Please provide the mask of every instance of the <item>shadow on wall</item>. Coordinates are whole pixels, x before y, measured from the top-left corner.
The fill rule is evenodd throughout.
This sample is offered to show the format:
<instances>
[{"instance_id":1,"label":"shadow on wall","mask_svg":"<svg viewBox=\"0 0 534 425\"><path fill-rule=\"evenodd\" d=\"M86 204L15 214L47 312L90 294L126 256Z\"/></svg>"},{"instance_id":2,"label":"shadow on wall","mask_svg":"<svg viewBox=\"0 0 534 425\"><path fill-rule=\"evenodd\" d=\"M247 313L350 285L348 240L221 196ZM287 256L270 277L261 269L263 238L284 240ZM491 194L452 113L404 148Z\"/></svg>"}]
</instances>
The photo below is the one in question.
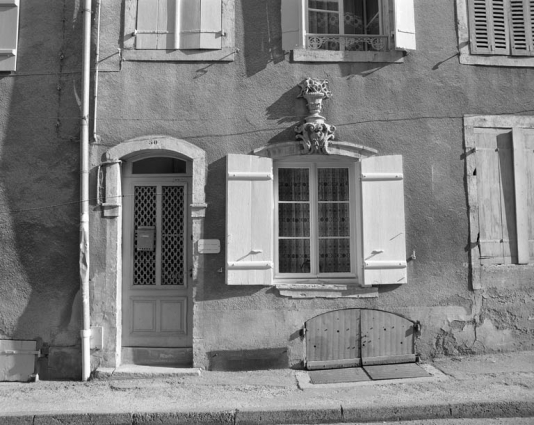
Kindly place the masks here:
<instances>
[{"instance_id":1,"label":"shadow on wall","mask_svg":"<svg viewBox=\"0 0 534 425\"><path fill-rule=\"evenodd\" d=\"M21 2L18 64L16 73L1 76L3 90L0 94L6 103L5 133L0 134L0 283L0 338L38 340L38 345L48 356L39 361L38 372L41 378L79 379L81 373L79 341L80 319L80 307L78 265L79 183L79 109L76 98L80 96L81 47L82 26L79 2L70 0L43 2L39 0Z\"/></svg>"},{"instance_id":2,"label":"shadow on wall","mask_svg":"<svg viewBox=\"0 0 534 425\"><path fill-rule=\"evenodd\" d=\"M240 3L243 10L244 34L244 55L246 71L247 76L250 77L266 68L269 62L277 63L284 60L284 54L281 44L281 17L280 12L281 6L279 1L271 2L267 2L263 0L247 0Z\"/></svg>"},{"instance_id":3,"label":"shadow on wall","mask_svg":"<svg viewBox=\"0 0 534 425\"><path fill-rule=\"evenodd\" d=\"M214 371L246 371L257 370L280 369L287 369L289 366L286 346L281 348L271 348L248 350L228 350L212 351L208 353L209 361L209 370Z\"/></svg>"}]
</instances>

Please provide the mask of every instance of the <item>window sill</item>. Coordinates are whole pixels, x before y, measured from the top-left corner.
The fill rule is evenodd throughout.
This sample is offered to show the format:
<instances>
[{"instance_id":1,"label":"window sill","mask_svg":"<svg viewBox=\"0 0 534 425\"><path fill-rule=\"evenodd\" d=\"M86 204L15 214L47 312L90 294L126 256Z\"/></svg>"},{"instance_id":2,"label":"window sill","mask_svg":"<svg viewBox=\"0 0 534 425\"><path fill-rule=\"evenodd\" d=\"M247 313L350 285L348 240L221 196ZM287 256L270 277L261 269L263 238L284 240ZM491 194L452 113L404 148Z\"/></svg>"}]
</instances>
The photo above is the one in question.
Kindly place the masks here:
<instances>
[{"instance_id":1,"label":"window sill","mask_svg":"<svg viewBox=\"0 0 534 425\"><path fill-rule=\"evenodd\" d=\"M275 285L281 296L293 298L371 298L378 297L378 289L373 287L366 287L344 284L314 283L280 283Z\"/></svg>"},{"instance_id":2,"label":"window sill","mask_svg":"<svg viewBox=\"0 0 534 425\"><path fill-rule=\"evenodd\" d=\"M530 57L487 55L476 55L460 52L460 63L468 65L492 66L513 67L534 67L534 57Z\"/></svg>"},{"instance_id":3,"label":"window sill","mask_svg":"<svg viewBox=\"0 0 534 425\"><path fill-rule=\"evenodd\" d=\"M300 49L293 50L292 58L293 62L362 62L385 63L404 63L404 52L400 51L376 52L333 51Z\"/></svg>"},{"instance_id":4,"label":"window sill","mask_svg":"<svg viewBox=\"0 0 534 425\"><path fill-rule=\"evenodd\" d=\"M153 61L170 62L174 61L179 62L233 62L235 58L235 48L231 47L227 47L219 50L141 50L127 49L123 50L122 58L126 61Z\"/></svg>"}]
</instances>

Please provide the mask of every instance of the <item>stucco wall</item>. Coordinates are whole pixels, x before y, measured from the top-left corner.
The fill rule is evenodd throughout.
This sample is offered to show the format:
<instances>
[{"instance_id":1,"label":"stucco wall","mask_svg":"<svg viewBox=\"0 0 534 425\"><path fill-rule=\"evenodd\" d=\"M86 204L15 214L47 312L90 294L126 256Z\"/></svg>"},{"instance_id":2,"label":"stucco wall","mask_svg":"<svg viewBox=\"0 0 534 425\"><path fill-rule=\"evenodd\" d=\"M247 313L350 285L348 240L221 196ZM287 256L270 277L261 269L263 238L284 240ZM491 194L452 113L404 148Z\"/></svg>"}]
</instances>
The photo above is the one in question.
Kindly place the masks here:
<instances>
[{"instance_id":1,"label":"stucco wall","mask_svg":"<svg viewBox=\"0 0 534 425\"><path fill-rule=\"evenodd\" d=\"M78 294L79 283L77 259L78 234L79 166L79 134L77 96L79 96L81 26L78 1L56 1L26 0L20 3L20 25L18 70L15 74L0 73L0 338L38 340L38 346L49 356L39 360L38 371L43 379L49 376L79 378L79 334L80 302Z\"/></svg>"},{"instance_id":2,"label":"stucco wall","mask_svg":"<svg viewBox=\"0 0 534 425\"><path fill-rule=\"evenodd\" d=\"M337 126L337 139L353 141L377 149L379 153L404 155L408 253L416 252L417 259L409 263L409 284L381 289L377 299L298 300L280 297L273 287L227 287L219 270L224 267L224 250L218 255L205 255L195 298L195 350L197 364L210 368L231 367L232 361L263 360L265 364L297 365L303 356L298 330L305 320L324 311L348 307L371 307L398 312L423 323L423 332L417 347L423 356L531 348L532 322L528 313L533 291L528 268L508 267L500 279L487 277L484 290L473 292L469 286L468 227L463 152L463 114L528 114L531 110L530 90L533 85L529 69L466 66L459 65L454 3L437 0L415 2L418 51L408 53L403 64L315 63L293 63L281 49L280 1L240 0L236 2L236 55L234 63L194 63L122 62L119 72L103 72L100 79L99 106L101 146L95 147L95 159L108 147L140 135L163 134L187 140L205 150L208 158L207 203L204 238L225 240L225 154L247 153L266 144L294 139L292 127L307 113L296 84L308 76L328 79L334 95L323 110L328 122ZM119 22L121 9L107 2L105 9L108 22ZM109 39L120 37L117 27L109 24L102 34Z\"/></svg>"},{"instance_id":3,"label":"stucco wall","mask_svg":"<svg viewBox=\"0 0 534 425\"><path fill-rule=\"evenodd\" d=\"M505 267L483 271L483 290L473 291L469 284L468 224L463 147L463 114L531 114L532 69L459 65L453 1L415 0L417 50L408 54L400 64L329 63L293 63L281 49L280 0L236 0L236 61L227 63L133 62L120 60L123 1L103 0L97 122L98 137L91 147L91 197L96 196L96 168L108 148L140 136L163 134L190 142L207 152L206 213L203 238L225 240L225 154L247 153L266 144L294 139L293 128L307 112L296 85L307 76L328 79L334 95L325 105L324 116L337 127L336 138L374 147L381 154L402 154L404 161L407 248L408 256L415 250L417 259L408 263L409 284L380 289L377 299L317 299L299 300L280 297L273 287L228 287L223 280L224 253L203 256L195 290L195 361L198 366L229 369L237 364L296 367L302 358L302 345L298 332L304 321L322 312L347 307L370 307L401 313L424 324L417 348L423 356L532 348L534 281L531 267ZM18 73L0 76L0 239L0 337L38 339L64 353L68 346L70 359L77 359L79 307L77 274L79 133L78 112L81 25L78 1L28 0L22 2ZM115 352L107 348L117 343L117 289L107 273L116 267L117 245L108 239L109 228L92 200L91 266L93 323L105 327L104 351L94 353L93 364L110 365L117 361Z\"/></svg>"}]
</instances>

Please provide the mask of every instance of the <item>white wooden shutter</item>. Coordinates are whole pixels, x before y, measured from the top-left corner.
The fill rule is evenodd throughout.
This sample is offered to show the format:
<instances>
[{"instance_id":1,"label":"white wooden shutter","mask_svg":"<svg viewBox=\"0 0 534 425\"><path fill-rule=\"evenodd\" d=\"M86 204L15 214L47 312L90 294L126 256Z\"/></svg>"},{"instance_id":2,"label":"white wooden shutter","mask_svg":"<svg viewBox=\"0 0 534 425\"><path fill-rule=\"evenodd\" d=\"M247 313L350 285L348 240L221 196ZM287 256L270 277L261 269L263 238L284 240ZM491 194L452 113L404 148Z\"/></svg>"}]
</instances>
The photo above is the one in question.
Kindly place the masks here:
<instances>
[{"instance_id":1,"label":"white wooden shutter","mask_svg":"<svg viewBox=\"0 0 534 425\"><path fill-rule=\"evenodd\" d=\"M534 0L509 0L509 16L511 39L511 54L521 56L533 56L534 54L533 42L534 16Z\"/></svg>"},{"instance_id":2,"label":"white wooden shutter","mask_svg":"<svg viewBox=\"0 0 534 425\"><path fill-rule=\"evenodd\" d=\"M226 243L226 281L228 285L273 285L273 168L271 159L248 155L228 154L227 159L227 192L226 225L227 234Z\"/></svg>"},{"instance_id":3,"label":"white wooden shutter","mask_svg":"<svg viewBox=\"0 0 534 425\"><path fill-rule=\"evenodd\" d=\"M305 13L305 0L282 0L281 5L281 16L282 38L282 46L283 50L288 51L300 48L305 48L305 25L306 20Z\"/></svg>"},{"instance_id":4,"label":"white wooden shutter","mask_svg":"<svg viewBox=\"0 0 534 425\"><path fill-rule=\"evenodd\" d=\"M0 0L0 71L15 71L16 69L18 36L19 20L19 0Z\"/></svg>"},{"instance_id":5,"label":"white wooden shutter","mask_svg":"<svg viewBox=\"0 0 534 425\"><path fill-rule=\"evenodd\" d=\"M469 12L470 52L476 54L510 55L509 14L509 5L508 0L468 0Z\"/></svg>"},{"instance_id":6,"label":"white wooden shutter","mask_svg":"<svg viewBox=\"0 0 534 425\"><path fill-rule=\"evenodd\" d=\"M221 49L222 45L222 0L176 0L177 2L175 23L176 21L175 35L172 48L177 49Z\"/></svg>"},{"instance_id":7,"label":"white wooden shutter","mask_svg":"<svg viewBox=\"0 0 534 425\"><path fill-rule=\"evenodd\" d=\"M136 49L146 50L161 49L171 49L174 41L174 34L176 9L176 0L138 0L137 6Z\"/></svg>"},{"instance_id":8,"label":"white wooden shutter","mask_svg":"<svg viewBox=\"0 0 534 425\"><path fill-rule=\"evenodd\" d=\"M395 0L395 46L396 50L415 50L416 48L415 26L414 5L414 0Z\"/></svg>"},{"instance_id":9,"label":"white wooden shutter","mask_svg":"<svg viewBox=\"0 0 534 425\"><path fill-rule=\"evenodd\" d=\"M362 226L363 240L363 282L365 286L385 284L402 284L407 282L404 199L402 156L382 156L366 158L361 161Z\"/></svg>"}]
</instances>

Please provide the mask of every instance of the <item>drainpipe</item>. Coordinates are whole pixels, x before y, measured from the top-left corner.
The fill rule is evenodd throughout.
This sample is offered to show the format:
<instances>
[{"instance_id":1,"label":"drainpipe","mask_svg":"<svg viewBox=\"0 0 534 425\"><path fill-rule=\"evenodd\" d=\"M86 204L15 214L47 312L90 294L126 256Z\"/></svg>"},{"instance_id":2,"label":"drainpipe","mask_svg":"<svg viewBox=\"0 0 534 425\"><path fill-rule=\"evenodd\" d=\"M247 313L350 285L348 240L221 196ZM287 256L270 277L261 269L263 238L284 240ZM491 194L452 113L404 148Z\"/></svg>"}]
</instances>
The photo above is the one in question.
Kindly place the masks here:
<instances>
[{"instance_id":1,"label":"drainpipe","mask_svg":"<svg viewBox=\"0 0 534 425\"><path fill-rule=\"evenodd\" d=\"M89 290L89 118L90 72L91 15L92 0L83 0L83 47L82 70L82 97L81 120L81 134L80 155L81 159L80 186L81 207L80 216L80 243L79 260L82 301L82 328L81 332L82 350L82 381L87 381L90 375L90 338L91 334L90 323Z\"/></svg>"}]
</instances>

